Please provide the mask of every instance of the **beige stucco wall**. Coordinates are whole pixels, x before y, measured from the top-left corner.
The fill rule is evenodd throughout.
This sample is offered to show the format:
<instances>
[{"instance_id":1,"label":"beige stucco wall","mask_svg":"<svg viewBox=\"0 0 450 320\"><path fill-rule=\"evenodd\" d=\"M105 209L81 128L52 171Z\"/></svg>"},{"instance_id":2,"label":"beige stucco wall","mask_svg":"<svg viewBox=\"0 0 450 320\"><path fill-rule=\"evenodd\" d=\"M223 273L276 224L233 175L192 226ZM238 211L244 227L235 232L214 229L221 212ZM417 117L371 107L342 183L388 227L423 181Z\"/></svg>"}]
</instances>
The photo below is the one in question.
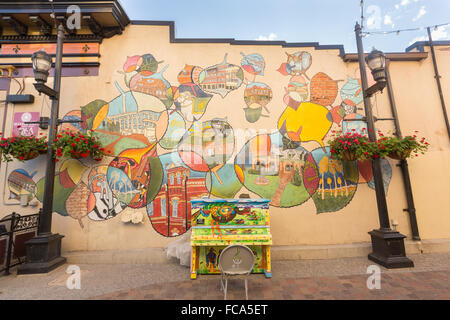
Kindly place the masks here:
<instances>
[{"instance_id":1,"label":"beige stucco wall","mask_svg":"<svg viewBox=\"0 0 450 320\"><path fill-rule=\"evenodd\" d=\"M128 56L150 53L159 61L164 60L157 70L168 64L164 77L173 85L178 85L177 76L186 64L208 67L220 63L227 53L227 62L239 65L242 58L241 51L246 54L257 53L263 56L266 64L264 76L258 76L257 80L269 84L274 95L268 106L271 111L270 117L261 119L254 123L246 122L244 114L244 85L228 94L225 99L215 94L201 120L226 117L233 129L277 129L277 122L285 107L283 103L284 90L290 79L277 71L281 63L286 62L286 52L306 51L312 54L312 64L307 73L310 77L322 71L335 80L346 80L347 75L354 76L358 67L357 63L344 63L337 50L316 50L312 47L286 48L279 46L248 46L207 43L169 43L169 27L129 25L123 34L103 41L100 48L100 69L98 77L69 78L65 76L62 81L61 116L96 99L111 100L120 94L113 84L116 80L124 89L123 76L118 73ZM407 135L417 130L432 144L429 152L419 158L408 161L421 239L441 239L450 238L450 199L447 187L450 176L450 142L446 130L433 71L431 55L419 62L392 62L390 69L402 134ZM356 194L349 204L339 211L317 214L312 198L298 206L290 208L271 207L271 229L275 246L350 244L370 241L368 231L379 227L375 192L365 184L359 184ZM54 213L52 231L65 235L62 251L130 249L164 247L176 238L164 238L153 229L147 216L142 224L124 224L119 217L127 210L137 210L128 208L114 218L104 221L94 221L84 218L84 229L80 228L78 221ZM387 196L390 219L398 220L398 230L410 239L411 235L408 214L402 210L407 207L401 172L395 161L389 159L393 172ZM446 101L449 101L450 77L450 52L437 50L437 55ZM41 115L48 115L49 109L42 96L37 96L34 106L9 106L7 136L10 132L12 112L31 111L41 111ZM7 199L7 189L2 181L2 200L0 217L14 210L22 214L33 213L38 209L29 207L23 208ZM379 117L391 117L386 90L372 99L375 115ZM1 180L5 181L9 172L24 165L15 163L1 164ZM377 123L383 131L393 130L393 124L389 121ZM27 79L25 93L35 94L31 79ZM320 146L314 142L308 142L301 145L309 151ZM342 102L339 93L333 106ZM239 193L248 193L257 197L243 187ZM158 148L158 154L168 152ZM33 166L39 166L39 161L33 161ZM141 212L146 216L146 209L142 207ZM82 177L86 181L89 170ZM339 90L346 81L340 81ZM44 170L41 162L39 170ZM332 129L338 128L335 123ZM235 150L233 158L239 150Z\"/></svg>"}]
</instances>

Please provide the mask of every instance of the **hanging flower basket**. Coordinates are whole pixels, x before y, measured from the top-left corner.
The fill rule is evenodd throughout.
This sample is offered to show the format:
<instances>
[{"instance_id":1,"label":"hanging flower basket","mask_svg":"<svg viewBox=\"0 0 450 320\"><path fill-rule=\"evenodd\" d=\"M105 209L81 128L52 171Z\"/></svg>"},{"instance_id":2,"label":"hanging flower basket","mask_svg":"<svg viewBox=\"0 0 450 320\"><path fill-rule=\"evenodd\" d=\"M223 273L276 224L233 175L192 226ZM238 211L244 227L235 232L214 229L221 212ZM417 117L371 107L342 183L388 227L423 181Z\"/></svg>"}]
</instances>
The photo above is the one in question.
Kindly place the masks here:
<instances>
[{"instance_id":1,"label":"hanging flower basket","mask_svg":"<svg viewBox=\"0 0 450 320\"><path fill-rule=\"evenodd\" d=\"M46 137L37 138L34 136L25 136L19 135L18 137L2 138L0 142L0 152L2 160L8 162L15 160L24 161L33 159L37 157L41 154L46 153L48 149L48 146L46 141Z\"/></svg>"},{"instance_id":2,"label":"hanging flower basket","mask_svg":"<svg viewBox=\"0 0 450 320\"><path fill-rule=\"evenodd\" d=\"M343 133L340 131L337 132L333 131L334 135L333 134L332 139L327 142L330 146L331 158L343 161L348 161L363 160L368 159L372 157L374 151L373 145L370 141L366 135L362 135L353 129L351 132Z\"/></svg>"},{"instance_id":3,"label":"hanging flower basket","mask_svg":"<svg viewBox=\"0 0 450 320\"><path fill-rule=\"evenodd\" d=\"M40 155L39 151L30 151L28 152L24 154L23 155L23 159L21 160L30 160L35 158L39 156Z\"/></svg>"},{"instance_id":4,"label":"hanging flower basket","mask_svg":"<svg viewBox=\"0 0 450 320\"><path fill-rule=\"evenodd\" d=\"M343 151L342 154L342 160L347 161L353 161L357 160L356 152L352 151Z\"/></svg>"},{"instance_id":5,"label":"hanging flower basket","mask_svg":"<svg viewBox=\"0 0 450 320\"><path fill-rule=\"evenodd\" d=\"M93 135L93 131L91 130L86 133L79 132L63 131L52 141L54 142L53 147L55 151L55 156L57 160L64 157L68 158L79 159L87 158L89 157L97 161L102 160L104 153L104 149L101 145L99 141Z\"/></svg>"},{"instance_id":6,"label":"hanging flower basket","mask_svg":"<svg viewBox=\"0 0 450 320\"><path fill-rule=\"evenodd\" d=\"M386 154L389 157L396 160L401 160L406 159L412 157L413 153L418 156L419 151L422 155L428 150L429 143L425 141L425 137L418 141L416 135L408 136L401 138L395 136L385 137L380 133L381 138L378 141L380 146Z\"/></svg>"},{"instance_id":7,"label":"hanging flower basket","mask_svg":"<svg viewBox=\"0 0 450 320\"><path fill-rule=\"evenodd\" d=\"M409 157L410 157L411 153L412 153L412 149L408 149L410 150L398 151L394 151L389 153L388 156L393 159L398 160L403 160Z\"/></svg>"}]
</instances>

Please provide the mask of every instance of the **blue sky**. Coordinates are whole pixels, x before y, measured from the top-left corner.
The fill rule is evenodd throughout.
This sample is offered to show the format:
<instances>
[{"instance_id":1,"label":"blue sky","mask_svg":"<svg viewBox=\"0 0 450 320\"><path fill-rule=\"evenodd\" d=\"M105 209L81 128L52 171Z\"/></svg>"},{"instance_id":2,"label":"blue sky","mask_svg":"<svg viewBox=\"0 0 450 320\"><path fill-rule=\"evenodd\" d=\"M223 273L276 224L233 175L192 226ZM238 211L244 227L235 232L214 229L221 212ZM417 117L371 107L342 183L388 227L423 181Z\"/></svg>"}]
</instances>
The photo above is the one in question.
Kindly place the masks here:
<instances>
[{"instance_id":1,"label":"blue sky","mask_svg":"<svg viewBox=\"0 0 450 320\"><path fill-rule=\"evenodd\" d=\"M120 0L131 20L164 20L175 21L177 38L234 38L238 40L283 40L289 42L318 42L325 45L343 44L347 53L356 52L354 29L355 23L361 21L360 0L252 0L171 0ZM364 0L365 31L380 31L433 26L437 24L450 23L450 0ZM386 35L370 35L364 38L364 48L367 53L373 46L385 52L402 52L414 41L427 40L427 31L423 30ZM433 30L433 40L450 40L450 25Z\"/></svg>"}]
</instances>

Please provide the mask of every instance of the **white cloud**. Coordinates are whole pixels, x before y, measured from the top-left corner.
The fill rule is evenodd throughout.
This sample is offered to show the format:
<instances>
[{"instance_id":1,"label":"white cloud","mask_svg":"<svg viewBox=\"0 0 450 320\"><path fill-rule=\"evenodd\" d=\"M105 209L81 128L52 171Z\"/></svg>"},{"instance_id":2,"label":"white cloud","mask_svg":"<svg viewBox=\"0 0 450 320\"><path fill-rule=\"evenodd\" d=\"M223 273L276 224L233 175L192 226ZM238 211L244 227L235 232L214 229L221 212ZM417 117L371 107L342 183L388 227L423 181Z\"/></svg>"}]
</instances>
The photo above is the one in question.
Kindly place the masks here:
<instances>
[{"instance_id":1,"label":"white cloud","mask_svg":"<svg viewBox=\"0 0 450 320\"><path fill-rule=\"evenodd\" d=\"M275 33L271 33L267 36L261 35L256 39L254 40L263 41L268 41L266 40L272 41L276 39L277 39L277 35Z\"/></svg>"},{"instance_id":2,"label":"white cloud","mask_svg":"<svg viewBox=\"0 0 450 320\"><path fill-rule=\"evenodd\" d=\"M386 25L390 25L392 27L396 26L395 25L392 20L391 16L387 15L385 15L384 18L384 24Z\"/></svg>"},{"instance_id":3,"label":"white cloud","mask_svg":"<svg viewBox=\"0 0 450 320\"><path fill-rule=\"evenodd\" d=\"M396 10L397 8L397 11L400 7L401 6L405 6L409 4L410 2L410 0L400 0L402 1L398 4L395 4L394 6ZM413 0L416 2L417 2L417 0Z\"/></svg>"},{"instance_id":4,"label":"white cloud","mask_svg":"<svg viewBox=\"0 0 450 320\"><path fill-rule=\"evenodd\" d=\"M418 20L424 15L427 13L426 8L425 10L425 6L422 6L419 11L416 17L411 20L414 21L414 22Z\"/></svg>"},{"instance_id":5,"label":"white cloud","mask_svg":"<svg viewBox=\"0 0 450 320\"><path fill-rule=\"evenodd\" d=\"M431 32L432 37L433 41L443 40L447 40L450 39L450 35L447 31L446 28L448 27L444 26L441 26ZM417 37L410 41L409 44L410 45L418 41L429 41L428 36L419 36L421 37Z\"/></svg>"}]
</instances>

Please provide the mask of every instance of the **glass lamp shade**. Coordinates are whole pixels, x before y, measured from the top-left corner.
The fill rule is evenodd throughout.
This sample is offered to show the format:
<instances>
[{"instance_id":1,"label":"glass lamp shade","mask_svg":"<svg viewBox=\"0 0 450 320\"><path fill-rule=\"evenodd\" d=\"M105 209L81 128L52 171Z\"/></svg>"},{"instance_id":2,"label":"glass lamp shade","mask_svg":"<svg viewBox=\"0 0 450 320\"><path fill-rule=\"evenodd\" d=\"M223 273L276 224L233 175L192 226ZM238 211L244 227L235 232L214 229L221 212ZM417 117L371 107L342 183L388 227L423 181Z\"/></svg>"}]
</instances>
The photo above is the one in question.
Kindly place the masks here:
<instances>
[{"instance_id":1,"label":"glass lamp shade","mask_svg":"<svg viewBox=\"0 0 450 320\"><path fill-rule=\"evenodd\" d=\"M36 81L45 83L49 74L49 70L51 69L52 65L52 59L45 51L41 50L42 51L35 52L32 56L32 63Z\"/></svg>"},{"instance_id":2,"label":"glass lamp shade","mask_svg":"<svg viewBox=\"0 0 450 320\"><path fill-rule=\"evenodd\" d=\"M372 71L380 69L384 69L386 61L385 54L379 50L373 49L369 54L367 57L367 63L369 67Z\"/></svg>"},{"instance_id":3,"label":"glass lamp shade","mask_svg":"<svg viewBox=\"0 0 450 320\"><path fill-rule=\"evenodd\" d=\"M384 53L374 48L368 55L366 60L367 64L371 70L372 72L373 77L376 82L385 82L386 80L385 68L386 64L386 58Z\"/></svg>"}]
</instances>

